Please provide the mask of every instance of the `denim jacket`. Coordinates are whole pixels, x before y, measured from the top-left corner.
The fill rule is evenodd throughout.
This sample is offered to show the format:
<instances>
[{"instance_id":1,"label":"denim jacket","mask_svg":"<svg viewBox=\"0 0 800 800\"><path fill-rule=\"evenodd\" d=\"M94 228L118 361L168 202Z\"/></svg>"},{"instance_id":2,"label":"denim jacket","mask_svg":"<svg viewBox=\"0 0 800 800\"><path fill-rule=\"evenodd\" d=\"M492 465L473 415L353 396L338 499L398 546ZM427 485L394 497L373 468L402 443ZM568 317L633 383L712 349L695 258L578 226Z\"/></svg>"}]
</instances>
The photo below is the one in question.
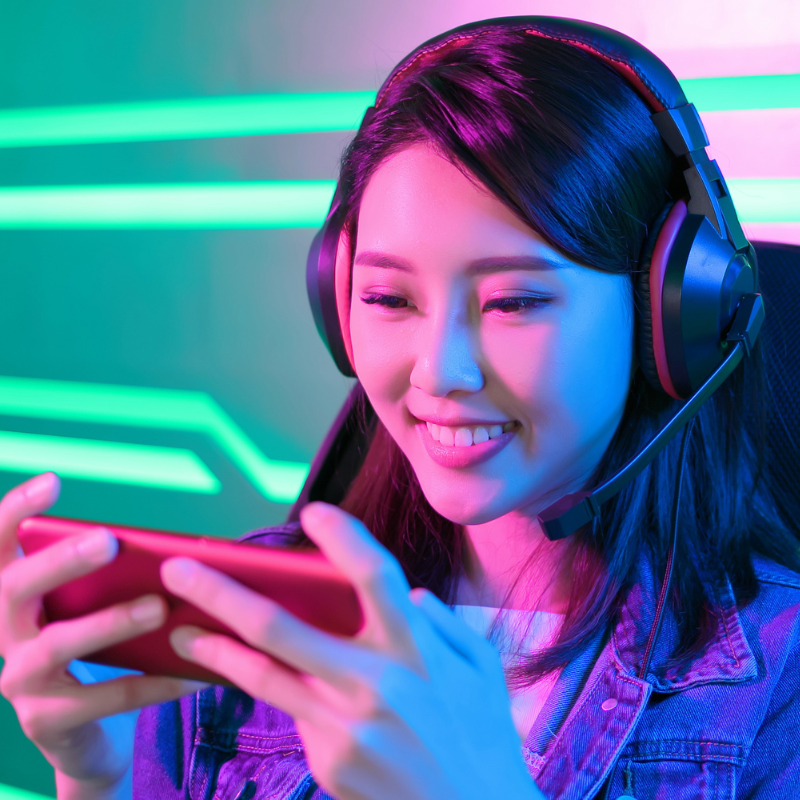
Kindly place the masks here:
<instances>
[{"instance_id":1,"label":"denim jacket","mask_svg":"<svg viewBox=\"0 0 800 800\"><path fill-rule=\"evenodd\" d=\"M754 560L761 589L756 600L737 610L729 584L713 588L720 613L716 635L700 656L681 672L663 668L676 637L675 619L666 614L646 680L637 677L653 617L655 583L644 562L612 632L586 649L585 655L566 667L522 747L522 756L538 786L549 800L615 800L622 797L644 800L800 800L800 576L767 560ZM237 690L215 686L181 700L143 709L138 722L134 756L133 798L212 800L325 800L330 796L318 788L309 772L301 741L290 716ZM290 544L297 526L285 526L251 533L246 540L273 545ZM395 800L387 788L386 800Z\"/></svg>"}]
</instances>

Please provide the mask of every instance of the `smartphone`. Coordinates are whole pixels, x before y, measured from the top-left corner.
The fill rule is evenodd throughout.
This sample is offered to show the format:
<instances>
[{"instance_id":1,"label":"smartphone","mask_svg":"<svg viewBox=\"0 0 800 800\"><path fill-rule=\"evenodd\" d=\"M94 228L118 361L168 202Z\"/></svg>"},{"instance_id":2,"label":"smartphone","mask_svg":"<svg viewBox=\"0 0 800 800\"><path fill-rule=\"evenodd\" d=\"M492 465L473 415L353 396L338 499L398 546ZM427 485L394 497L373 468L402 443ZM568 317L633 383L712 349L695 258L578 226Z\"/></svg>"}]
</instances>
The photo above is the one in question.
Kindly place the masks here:
<instances>
[{"instance_id":1,"label":"smartphone","mask_svg":"<svg viewBox=\"0 0 800 800\"><path fill-rule=\"evenodd\" d=\"M24 554L30 555L65 538L86 533L99 525L107 528L119 543L119 553L112 562L85 576L64 584L43 597L46 622L67 620L151 593L163 595L169 608L167 620L161 628L83 657L83 661L137 670L150 674L173 676L230 685L228 680L177 655L169 643L169 634L177 625L190 624L243 641L238 635L221 622L167 591L161 582L159 568L164 559L175 556L190 557L222 572L244 585L278 603L300 619L332 634L351 636L358 632L363 622L361 609L352 585L318 552L299 552L220 539L42 515L25 518L18 527L19 542Z\"/></svg>"}]
</instances>

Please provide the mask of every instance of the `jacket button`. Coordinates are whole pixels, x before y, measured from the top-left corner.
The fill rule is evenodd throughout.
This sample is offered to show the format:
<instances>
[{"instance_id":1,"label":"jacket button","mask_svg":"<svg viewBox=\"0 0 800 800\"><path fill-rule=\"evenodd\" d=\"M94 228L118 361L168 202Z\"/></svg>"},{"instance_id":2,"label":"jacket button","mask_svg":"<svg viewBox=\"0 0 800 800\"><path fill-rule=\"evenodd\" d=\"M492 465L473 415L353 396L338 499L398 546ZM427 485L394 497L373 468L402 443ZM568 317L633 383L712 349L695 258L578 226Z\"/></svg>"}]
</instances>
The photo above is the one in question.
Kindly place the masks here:
<instances>
[{"instance_id":1,"label":"jacket button","mask_svg":"<svg viewBox=\"0 0 800 800\"><path fill-rule=\"evenodd\" d=\"M618 704L617 700L613 698L609 698L604 701L601 705L602 710L609 711L615 708ZM622 798L619 799L622 800Z\"/></svg>"}]
</instances>

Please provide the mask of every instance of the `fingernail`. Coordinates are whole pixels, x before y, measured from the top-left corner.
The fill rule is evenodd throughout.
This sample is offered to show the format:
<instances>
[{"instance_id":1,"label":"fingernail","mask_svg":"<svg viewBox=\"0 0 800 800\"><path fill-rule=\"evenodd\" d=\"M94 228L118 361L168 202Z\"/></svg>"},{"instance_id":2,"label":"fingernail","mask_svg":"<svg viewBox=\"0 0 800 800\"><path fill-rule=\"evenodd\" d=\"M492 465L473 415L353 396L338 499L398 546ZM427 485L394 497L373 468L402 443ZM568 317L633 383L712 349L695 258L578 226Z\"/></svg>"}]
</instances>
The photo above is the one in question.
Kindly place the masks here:
<instances>
[{"instance_id":1,"label":"fingernail","mask_svg":"<svg viewBox=\"0 0 800 800\"><path fill-rule=\"evenodd\" d=\"M44 473L37 476L27 483L24 490L25 496L28 500L37 504L50 496L53 488L54 477L52 473Z\"/></svg>"},{"instance_id":2,"label":"fingernail","mask_svg":"<svg viewBox=\"0 0 800 800\"><path fill-rule=\"evenodd\" d=\"M101 564L111 560L116 553L117 547L116 539L112 537L109 531L103 527L95 530L78 543L77 548L79 555L85 560L94 564Z\"/></svg>"},{"instance_id":3,"label":"fingernail","mask_svg":"<svg viewBox=\"0 0 800 800\"><path fill-rule=\"evenodd\" d=\"M178 654L187 658L191 658L197 636L190 631L184 628L177 628L170 633L170 643Z\"/></svg>"},{"instance_id":4,"label":"fingernail","mask_svg":"<svg viewBox=\"0 0 800 800\"><path fill-rule=\"evenodd\" d=\"M143 625L150 625L160 621L163 615L163 606L161 601L156 597L151 597L143 600L133 606L130 611L131 617L136 623Z\"/></svg>"},{"instance_id":5,"label":"fingernail","mask_svg":"<svg viewBox=\"0 0 800 800\"><path fill-rule=\"evenodd\" d=\"M177 588L186 589L190 588L194 582L196 575L196 570L194 565L191 561L181 558L173 558L168 563L166 567L169 575L169 582Z\"/></svg>"},{"instance_id":6,"label":"fingernail","mask_svg":"<svg viewBox=\"0 0 800 800\"><path fill-rule=\"evenodd\" d=\"M202 691L208 688L212 685L211 683L184 679L182 681L184 687L187 691L191 691L195 693Z\"/></svg>"},{"instance_id":7,"label":"fingernail","mask_svg":"<svg viewBox=\"0 0 800 800\"><path fill-rule=\"evenodd\" d=\"M330 505L322 502L314 502L304 507L301 514L306 518L311 517L312 525L314 520L320 521L327 518L331 517L334 513Z\"/></svg>"}]
</instances>

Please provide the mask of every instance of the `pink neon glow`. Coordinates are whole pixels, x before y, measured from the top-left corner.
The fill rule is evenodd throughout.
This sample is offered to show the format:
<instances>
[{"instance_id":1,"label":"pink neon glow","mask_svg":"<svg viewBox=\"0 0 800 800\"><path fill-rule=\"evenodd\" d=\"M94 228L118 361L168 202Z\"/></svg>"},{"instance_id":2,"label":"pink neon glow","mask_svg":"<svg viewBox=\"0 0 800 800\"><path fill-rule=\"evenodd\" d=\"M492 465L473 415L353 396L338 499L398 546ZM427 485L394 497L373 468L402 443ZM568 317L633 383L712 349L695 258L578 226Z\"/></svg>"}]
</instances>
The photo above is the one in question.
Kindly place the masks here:
<instances>
[{"instance_id":1,"label":"pink neon glow","mask_svg":"<svg viewBox=\"0 0 800 800\"><path fill-rule=\"evenodd\" d=\"M800 109L772 109L700 113L711 144L708 150L710 157L716 159L726 178L800 178Z\"/></svg>"},{"instance_id":2,"label":"pink neon glow","mask_svg":"<svg viewBox=\"0 0 800 800\"><path fill-rule=\"evenodd\" d=\"M769 241L800 245L800 223L743 223L743 229L746 235L750 240L761 241Z\"/></svg>"}]
</instances>

